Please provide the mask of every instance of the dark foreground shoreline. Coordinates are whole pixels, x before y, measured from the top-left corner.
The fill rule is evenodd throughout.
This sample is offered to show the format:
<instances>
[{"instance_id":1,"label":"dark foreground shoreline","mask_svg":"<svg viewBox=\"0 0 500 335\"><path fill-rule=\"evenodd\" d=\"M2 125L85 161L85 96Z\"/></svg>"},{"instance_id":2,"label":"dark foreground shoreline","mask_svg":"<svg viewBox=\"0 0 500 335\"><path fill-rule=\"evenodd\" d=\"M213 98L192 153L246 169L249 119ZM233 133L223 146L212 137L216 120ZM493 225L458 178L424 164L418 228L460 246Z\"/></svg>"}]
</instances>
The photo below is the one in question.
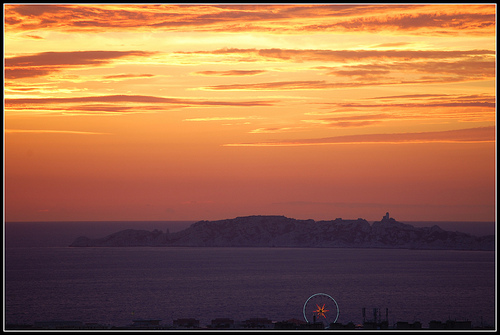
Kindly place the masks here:
<instances>
[{"instance_id":1,"label":"dark foreground shoreline","mask_svg":"<svg viewBox=\"0 0 500 335\"><path fill-rule=\"evenodd\" d=\"M133 320L130 325L122 326L117 326L90 322L72 321L42 321L31 324L7 324L4 330L30 330L34 331L45 330L131 330L139 331L144 330L235 330L301 330L305 331L310 330L494 330L496 327L489 325L473 325L471 321L465 320L430 321L427 327L418 321L411 322L403 321L399 321L391 326L386 320L366 321L361 324L356 324L349 322L345 324L339 323L332 323L327 326L321 322L307 322L295 319L291 319L277 322L264 318L252 318L242 321L237 321L227 318L221 318L213 319L210 324L201 327L198 319L190 318L173 320L172 324L161 324L162 320L154 319L143 319Z\"/></svg>"}]
</instances>

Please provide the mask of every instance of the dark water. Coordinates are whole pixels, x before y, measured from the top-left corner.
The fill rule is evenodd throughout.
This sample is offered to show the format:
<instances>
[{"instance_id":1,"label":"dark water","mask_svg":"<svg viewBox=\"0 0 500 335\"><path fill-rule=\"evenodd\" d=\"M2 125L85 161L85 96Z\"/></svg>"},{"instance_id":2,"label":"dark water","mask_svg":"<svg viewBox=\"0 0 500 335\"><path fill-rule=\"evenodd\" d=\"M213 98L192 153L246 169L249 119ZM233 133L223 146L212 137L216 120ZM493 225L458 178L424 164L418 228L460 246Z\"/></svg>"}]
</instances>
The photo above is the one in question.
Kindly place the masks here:
<instances>
[{"instance_id":1,"label":"dark water","mask_svg":"<svg viewBox=\"0 0 500 335\"><path fill-rule=\"evenodd\" d=\"M495 252L469 251L438 251L381 249L217 248L74 248L65 247L78 236L100 237L129 227L130 223L116 223L106 227L92 223L61 227L61 223L50 225L39 223L35 230L26 230L26 225L6 226L5 271L5 323L33 323L37 321L60 320L74 320L125 326L140 318L158 318L166 325L179 318L197 318L202 325L209 324L212 319L225 317L242 321L256 316L281 321L292 318L303 319L302 310L305 301L314 293L327 293L337 300L340 310L338 322L363 323L362 308L370 315L373 308L380 308L383 320L388 307L390 325L400 321L420 321L426 328L430 320L466 319L472 321L474 326L495 325L496 291ZM163 226L140 226L147 230L156 228L173 232L190 224L185 222L163 222Z\"/></svg>"},{"instance_id":2,"label":"dark water","mask_svg":"<svg viewBox=\"0 0 500 335\"><path fill-rule=\"evenodd\" d=\"M74 320L127 326L135 318L159 318L165 324L171 324L173 319L194 317L200 320L202 325L209 324L212 319L222 317L243 320L253 317L264 317L277 321L293 318L302 319L303 304L311 294L322 292L335 297L340 309L339 322L362 322L362 308L380 308L385 318L385 308L389 309L389 324L399 321L421 321L425 328L430 320L469 319L475 325L486 324L493 325L495 320L495 263L494 252L393 250L387 249L321 249L239 248L72 248L66 247L44 248L6 248L5 317L7 323L31 323L50 320Z\"/></svg>"}]
</instances>

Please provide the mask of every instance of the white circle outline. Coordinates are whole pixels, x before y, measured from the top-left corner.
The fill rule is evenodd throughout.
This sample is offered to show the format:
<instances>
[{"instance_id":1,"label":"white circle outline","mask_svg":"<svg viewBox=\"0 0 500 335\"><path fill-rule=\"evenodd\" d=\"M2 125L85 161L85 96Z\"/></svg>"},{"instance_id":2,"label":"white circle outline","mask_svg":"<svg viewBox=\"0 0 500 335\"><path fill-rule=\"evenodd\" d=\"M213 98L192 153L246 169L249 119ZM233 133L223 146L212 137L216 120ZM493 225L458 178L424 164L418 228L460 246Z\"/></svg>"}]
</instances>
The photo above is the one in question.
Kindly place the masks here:
<instances>
[{"instance_id":1,"label":"white circle outline","mask_svg":"<svg viewBox=\"0 0 500 335\"><path fill-rule=\"evenodd\" d=\"M309 322L306 316L306 306L310 299L311 299L316 296L321 295L327 296L329 298L335 303L337 311L337 314L335 320L331 323L335 323L337 320L339 316L339 308L337 303L335 299L329 295L324 293L316 293L308 298L305 303L303 309L303 314L305 321L309 323Z\"/></svg>"}]
</instances>

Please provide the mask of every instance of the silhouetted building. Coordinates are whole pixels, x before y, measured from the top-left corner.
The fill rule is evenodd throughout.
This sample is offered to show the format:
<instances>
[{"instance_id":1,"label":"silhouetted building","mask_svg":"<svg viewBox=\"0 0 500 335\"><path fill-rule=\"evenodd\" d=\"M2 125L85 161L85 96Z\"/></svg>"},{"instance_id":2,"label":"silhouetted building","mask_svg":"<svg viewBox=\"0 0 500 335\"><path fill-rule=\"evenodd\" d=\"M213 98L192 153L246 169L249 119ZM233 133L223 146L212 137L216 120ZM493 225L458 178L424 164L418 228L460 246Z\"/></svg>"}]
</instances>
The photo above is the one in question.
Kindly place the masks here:
<instances>
[{"instance_id":1,"label":"silhouetted building","mask_svg":"<svg viewBox=\"0 0 500 335\"><path fill-rule=\"evenodd\" d=\"M304 330L309 330L324 329L324 324L321 322L312 322L314 323L310 323L302 324L299 328L299 329Z\"/></svg>"},{"instance_id":2,"label":"silhouetted building","mask_svg":"<svg viewBox=\"0 0 500 335\"><path fill-rule=\"evenodd\" d=\"M234 328L234 320L227 318L218 318L211 320L210 328L217 329L225 329Z\"/></svg>"},{"instance_id":3,"label":"silhouetted building","mask_svg":"<svg viewBox=\"0 0 500 335\"><path fill-rule=\"evenodd\" d=\"M275 325L274 329L299 329L301 325L306 324L306 322L304 321L293 318L288 320L275 323Z\"/></svg>"},{"instance_id":4,"label":"silhouetted building","mask_svg":"<svg viewBox=\"0 0 500 335\"><path fill-rule=\"evenodd\" d=\"M363 324L363 329L388 329L388 308L386 308L385 313L386 313L385 318L382 322L380 312L380 308L373 308L373 319L367 321L366 318L366 308L362 308ZM388 214L387 212L386 217Z\"/></svg>"},{"instance_id":5,"label":"silhouetted building","mask_svg":"<svg viewBox=\"0 0 500 335\"><path fill-rule=\"evenodd\" d=\"M472 325L471 321L461 321L449 320L447 321L446 322L446 329L472 329Z\"/></svg>"},{"instance_id":6,"label":"silhouetted building","mask_svg":"<svg viewBox=\"0 0 500 335\"><path fill-rule=\"evenodd\" d=\"M472 329L472 325L471 321L464 321L448 320L444 323L440 321L436 321L434 320L429 322L429 329L444 329L448 330L452 329Z\"/></svg>"},{"instance_id":7,"label":"silhouetted building","mask_svg":"<svg viewBox=\"0 0 500 335\"><path fill-rule=\"evenodd\" d=\"M298 329L299 326L297 324L287 321L281 321L276 323L275 324L274 329L281 330L293 330Z\"/></svg>"},{"instance_id":8,"label":"silhouetted building","mask_svg":"<svg viewBox=\"0 0 500 335\"><path fill-rule=\"evenodd\" d=\"M85 323L83 328L85 329L92 330L97 330L110 329L111 327L110 325L98 324L100 323L92 322L87 322L89 323Z\"/></svg>"},{"instance_id":9,"label":"silhouetted building","mask_svg":"<svg viewBox=\"0 0 500 335\"><path fill-rule=\"evenodd\" d=\"M445 329L445 323L444 323L440 321L433 320L429 322L429 329Z\"/></svg>"},{"instance_id":10,"label":"silhouetted building","mask_svg":"<svg viewBox=\"0 0 500 335\"><path fill-rule=\"evenodd\" d=\"M412 323L400 321L396 323L396 329L406 330L421 329L422 329L422 325L421 322L417 321L413 323Z\"/></svg>"},{"instance_id":11,"label":"silhouetted building","mask_svg":"<svg viewBox=\"0 0 500 335\"><path fill-rule=\"evenodd\" d=\"M276 322L274 325L274 329L300 329L301 326L307 323L304 321L293 318L285 321Z\"/></svg>"},{"instance_id":12,"label":"silhouetted building","mask_svg":"<svg viewBox=\"0 0 500 335\"><path fill-rule=\"evenodd\" d=\"M5 325L5 329L8 330L28 330L33 329L33 325L29 324L14 324L8 323Z\"/></svg>"},{"instance_id":13,"label":"silhouetted building","mask_svg":"<svg viewBox=\"0 0 500 335\"><path fill-rule=\"evenodd\" d=\"M200 321L193 318L180 318L182 319L177 319L173 321L173 325L174 327L185 328L199 328L200 326Z\"/></svg>"},{"instance_id":14,"label":"silhouetted building","mask_svg":"<svg viewBox=\"0 0 500 335\"><path fill-rule=\"evenodd\" d=\"M160 319L139 319L137 320L133 320L133 322L132 327L136 328L147 329L156 329L160 327Z\"/></svg>"},{"instance_id":15,"label":"silhouetted building","mask_svg":"<svg viewBox=\"0 0 500 335\"><path fill-rule=\"evenodd\" d=\"M80 321L67 321L56 320L52 321L38 321L34 323L34 328L39 329L83 329L84 325L84 323Z\"/></svg>"},{"instance_id":16,"label":"silhouetted building","mask_svg":"<svg viewBox=\"0 0 500 335\"><path fill-rule=\"evenodd\" d=\"M350 322L346 324L339 323L335 322L337 323L331 323L329 327L330 330L348 330L353 329L353 331L356 327L354 323L352 322Z\"/></svg>"},{"instance_id":17,"label":"silhouetted building","mask_svg":"<svg viewBox=\"0 0 500 335\"><path fill-rule=\"evenodd\" d=\"M363 329L388 329L388 322L386 321L377 322L371 321L367 321L363 323Z\"/></svg>"},{"instance_id":18,"label":"silhouetted building","mask_svg":"<svg viewBox=\"0 0 500 335\"><path fill-rule=\"evenodd\" d=\"M269 329L273 328L273 324L272 321L266 318L251 318L242 322L242 327L245 328Z\"/></svg>"}]
</instances>

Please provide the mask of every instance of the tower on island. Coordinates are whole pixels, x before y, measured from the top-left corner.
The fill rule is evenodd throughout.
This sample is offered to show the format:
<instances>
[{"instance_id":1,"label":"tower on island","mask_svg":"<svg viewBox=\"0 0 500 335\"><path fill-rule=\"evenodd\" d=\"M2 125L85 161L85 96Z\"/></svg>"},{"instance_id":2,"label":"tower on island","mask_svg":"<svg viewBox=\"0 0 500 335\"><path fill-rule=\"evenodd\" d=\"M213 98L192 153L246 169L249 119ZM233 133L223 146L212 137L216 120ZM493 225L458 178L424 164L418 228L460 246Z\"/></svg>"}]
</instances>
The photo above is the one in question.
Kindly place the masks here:
<instances>
[{"instance_id":1,"label":"tower on island","mask_svg":"<svg viewBox=\"0 0 500 335\"><path fill-rule=\"evenodd\" d=\"M389 220L390 219L389 214L389 212L386 212L385 216L382 218L385 220Z\"/></svg>"}]
</instances>

